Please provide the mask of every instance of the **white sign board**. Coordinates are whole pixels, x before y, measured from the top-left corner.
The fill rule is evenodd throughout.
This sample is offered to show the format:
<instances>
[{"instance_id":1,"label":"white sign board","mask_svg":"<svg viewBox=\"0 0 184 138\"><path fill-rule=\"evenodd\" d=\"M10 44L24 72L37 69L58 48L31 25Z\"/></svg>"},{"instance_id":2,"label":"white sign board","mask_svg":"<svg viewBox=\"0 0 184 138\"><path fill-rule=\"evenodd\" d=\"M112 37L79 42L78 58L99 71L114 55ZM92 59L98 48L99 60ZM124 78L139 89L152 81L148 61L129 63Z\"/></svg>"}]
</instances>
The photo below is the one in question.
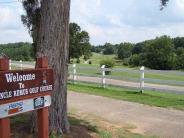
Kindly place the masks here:
<instances>
[{"instance_id":1,"label":"white sign board","mask_svg":"<svg viewBox=\"0 0 184 138\"><path fill-rule=\"evenodd\" d=\"M45 96L44 96L31 99L24 100L10 103L0 105L0 119L3 118L4 118L16 115L18 114L27 112L35 110L42 108L47 107L51 105L51 96L49 95Z\"/></svg>"}]
</instances>

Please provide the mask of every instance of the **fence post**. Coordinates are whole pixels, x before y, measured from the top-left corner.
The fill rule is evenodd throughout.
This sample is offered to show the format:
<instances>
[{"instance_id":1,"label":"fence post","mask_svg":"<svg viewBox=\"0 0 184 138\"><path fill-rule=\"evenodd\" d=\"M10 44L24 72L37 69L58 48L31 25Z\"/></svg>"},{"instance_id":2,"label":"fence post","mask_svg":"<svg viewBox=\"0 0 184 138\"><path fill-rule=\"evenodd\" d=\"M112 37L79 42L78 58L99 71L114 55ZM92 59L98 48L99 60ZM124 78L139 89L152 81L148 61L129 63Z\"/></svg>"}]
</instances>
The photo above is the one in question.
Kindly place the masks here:
<instances>
[{"instance_id":1,"label":"fence post","mask_svg":"<svg viewBox=\"0 0 184 138\"><path fill-rule=\"evenodd\" d=\"M0 138L10 138L10 119L8 118L2 118L4 119L0 119ZM9 59L7 58L1 58L0 61L0 71L5 71L9 70Z\"/></svg>"},{"instance_id":2,"label":"fence post","mask_svg":"<svg viewBox=\"0 0 184 138\"><path fill-rule=\"evenodd\" d=\"M72 68L73 66L73 84L77 83L76 82L76 64L73 64Z\"/></svg>"},{"instance_id":3,"label":"fence post","mask_svg":"<svg viewBox=\"0 0 184 138\"><path fill-rule=\"evenodd\" d=\"M20 60L20 67L21 71L22 69L23 64L22 66L22 60Z\"/></svg>"},{"instance_id":4,"label":"fence post","mask_svg":"<svg viewBox=\"0 0 184 138\"><path fill-rule=\"evenodd\" d=\"M101 66L102 74L102 87L105 88L105 65L103 65Z\"/></svg>"},{"instance_id":5,"label":"fence post","mask_svg":"<svg viewBox=\"0 0 184 138\"><path fill-rule=\"evenodd\" d=\"M142 93L144 90L144 67L143 65L140 69L141 74L140 77L140 92Z\"/></svg>"},{"instance_id":6,"label":"fence post","mask_svg":"<svg viewBox=\"0 0 184 138\"><path fill-rule=\"evenodd\" d=\"M12 68L11 65L12 67L12 62L10 58L9 60L9 70L13 69Z\"/></svg>"}]
</instances>

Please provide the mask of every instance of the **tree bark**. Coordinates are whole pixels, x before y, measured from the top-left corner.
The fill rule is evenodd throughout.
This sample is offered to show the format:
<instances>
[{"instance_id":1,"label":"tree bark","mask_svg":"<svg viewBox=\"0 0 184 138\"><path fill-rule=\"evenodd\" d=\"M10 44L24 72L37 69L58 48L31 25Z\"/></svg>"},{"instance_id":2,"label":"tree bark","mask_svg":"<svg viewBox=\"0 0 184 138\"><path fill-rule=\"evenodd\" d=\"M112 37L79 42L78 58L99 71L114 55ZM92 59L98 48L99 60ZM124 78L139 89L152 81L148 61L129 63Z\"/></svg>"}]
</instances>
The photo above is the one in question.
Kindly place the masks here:
<instances>
[{"instance_id":1,"label":"tree bark","mask_svg":"<svg viewBox=\"0 0 184 138\"><path fill-rule=\"evenodd\" d=\"M67 116L67 83L68 65L68 61L69 39L69 18L70 4L70 0L42 0L41 5L41 15L39 29L38 31L39 33L37 40L37 50L36 48L37 54L36 52L37 57L46 56L48 57L49 64L49 68L50 67L54 69L54 80L55 78L54 86L54 90L52 94L52 104L49 110L49 120L50 130L60 132L61 130L64 132L68 132L69 130L69 124Z\"/></svg>"}]
</instances>

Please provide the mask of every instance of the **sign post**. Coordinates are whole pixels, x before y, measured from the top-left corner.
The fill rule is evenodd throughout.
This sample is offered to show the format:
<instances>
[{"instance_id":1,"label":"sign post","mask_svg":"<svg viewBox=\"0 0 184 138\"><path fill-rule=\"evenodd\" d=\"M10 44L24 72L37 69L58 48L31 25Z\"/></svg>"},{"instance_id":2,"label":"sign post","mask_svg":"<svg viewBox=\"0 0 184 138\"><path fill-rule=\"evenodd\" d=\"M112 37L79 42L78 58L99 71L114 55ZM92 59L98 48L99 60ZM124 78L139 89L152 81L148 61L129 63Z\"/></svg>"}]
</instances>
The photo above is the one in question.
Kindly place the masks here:
<instances>
[{"instance_id":1,"label":"sign post","mask_svg":"<svg viewBox=\"0 0 184 138\"><path fill-rule=\"evenodd\" d=\"M38 120L37 118L38 124L37 122L38 126L38 138L49 138L49 119L48 121L49 116L48 107L43 108L38 110L37 111ZM36 68L48 68L48 61L46 57L42 58L39 58L37 59Z\"/></svg>"},{"instance_id":2,"label":"sign post","mask_svg":"<svg viewBox=\"0 0 184 138\"><path fill-rule=\"evenodd\" d=\"M2 118L4 119L0 119L0 138L10 138L10 119L8 118ZM8 60L10 59L6 58L3 58L1 59L0 60L0 71L5 71L9 70L9 64Z\"/></svg>"},{"instance_id":3,"label":"sign post","mask_svg":"<svg viewBox=\"0 0 184 138\"><path fill-rule=\"evenodd\" d=\"M48 108L51 104L51 93L54 89L53 70L48 68L48 62L46 57L42 57L37 59L36 67L35 69L21 70L8 70L9 68L9 63L8 59L0 59L0 84L1 82L0 89L0 138L10 138L10 124L9 117L17 115L21 113L29 112L35 110L37 110L38 122L38 138L49 138L49 123L48 119L49 115L48 112Z\"/></svg>"}]
</instances>

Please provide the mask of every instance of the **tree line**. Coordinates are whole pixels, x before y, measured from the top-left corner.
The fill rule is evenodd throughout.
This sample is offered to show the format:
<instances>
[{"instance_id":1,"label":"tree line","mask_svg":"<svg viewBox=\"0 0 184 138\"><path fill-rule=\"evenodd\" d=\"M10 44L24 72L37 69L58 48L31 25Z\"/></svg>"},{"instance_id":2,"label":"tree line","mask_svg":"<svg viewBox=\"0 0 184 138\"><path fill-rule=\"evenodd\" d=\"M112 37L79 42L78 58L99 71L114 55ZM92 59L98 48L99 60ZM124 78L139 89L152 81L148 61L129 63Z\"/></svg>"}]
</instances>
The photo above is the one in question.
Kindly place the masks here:
<instances>
[{"instance_id":1,"label":"tree line","mask_svg":"<svg viewBox=\"0 0 184 138\"><path fill-rule=\"evenodd\" d=\"M137 66L141 66L143 65L149 68L154 69L164 70L179 69L184 69L184 37L180 37L172 38L168 36L162 36L151 40L147 40L139 43L134 44L132 43L123 43L112 45L114 44L106 43L105 45L101 45L96 47L92 47L92 52L102 53L106 55L112 54L116 54L118 59L124 60L123 61L124 65Z\"/></svg>"},{"instance_id":2,"label":"tree line","mask_svg":"<svg viewBox=\"0 0 184 138\"><path fill-rule=\"evenodd\" d=\"M31 61L35 59L35 57L34 59L35 55L32 44L31 43L23 42L20 42L16 43L12 43L4 44L0 44L0 53L3 54L4 54L10 58L10 59L15 60Z\"/></svg>"}]
</instances>

